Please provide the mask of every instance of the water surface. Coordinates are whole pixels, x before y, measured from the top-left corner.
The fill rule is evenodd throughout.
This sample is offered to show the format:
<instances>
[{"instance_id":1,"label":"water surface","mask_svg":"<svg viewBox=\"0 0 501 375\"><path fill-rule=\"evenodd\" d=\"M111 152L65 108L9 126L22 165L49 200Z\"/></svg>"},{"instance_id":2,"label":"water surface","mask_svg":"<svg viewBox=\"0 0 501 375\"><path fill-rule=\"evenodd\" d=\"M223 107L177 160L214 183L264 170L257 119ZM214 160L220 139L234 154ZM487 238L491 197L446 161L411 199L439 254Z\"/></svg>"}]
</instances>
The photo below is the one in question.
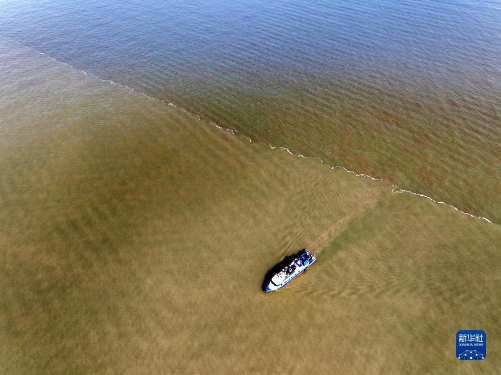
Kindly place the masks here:
<instances>
[{"instance_id":1,"label":"water surface","mask_svg":"<svg viewBox=\"0 0 501 375\"><path fill-rule=\"evenodd\" d=\"M83 70L143 91L149 95L178 105L228 128L236 129L254 139L325 159L331 163L390 180L402 188L425 194L496 222L501 221L501 208L498 197L501 160L500 100L501 96L501 4L497 1L451 1L447 2L379 0L354 4L348 1L298 0L282 3L254 0L240 2L224 1L181 2L175 1L49 1L4 2L0 7L0 30L3 35Z\"/></svg>"},{"instance_id":2,"label":"water surface","mask_svg":"<svg viewBox=\"0 0 501 375\"><path fill-rule=\"evenodd\" d=\"M320 374L401 373L412 367L419 373L494 373L500 365L499 279L501 228L410 194L392 194L390 183L359 177L315 160L297 157L232 134L179 109L121 86L102 81L27 48L3 41L0 48L0 134L0 244L3 252L0 261L0 367L5 374L61 374L242 373L311 372ZM264 273L284 256L306 246L313 248L319 257L315 265L285 290L269 295L260 290ZM474 364L462 363L455 358L454 339L457 329L471 326L472 319L489 334L488 360Z\"/></svg>"},{"instance_id":3,"label":"water surface","mask_svg":"<svg viewBox=\"0 0 501 375\"><path fill-rule=\"evenodd\" d=\"M146 2L51 1L5 1L0 4L0 334L0 373L28 374L286 373L345 374L384 373L496 373L501 366L500 298L501 228L420 196L392 193L393 185L426 194L499 223L500 136L499 129L499 4L495 2L350 2L294 1L283 4L260 1ZM272 264L303 247L313 247L319 259L311 269L283 291L270 295L260 291L263 276ZM488 358L480 363L462 363L455 358L455 332L473 325L488 332ZM380 182L328 166L339 165L384 179ZM298 153L326 160L297 157ZM237 135L219 128L237 129ZM288 147L296 156L277 146Z\"/></svg>"}]
</instances>

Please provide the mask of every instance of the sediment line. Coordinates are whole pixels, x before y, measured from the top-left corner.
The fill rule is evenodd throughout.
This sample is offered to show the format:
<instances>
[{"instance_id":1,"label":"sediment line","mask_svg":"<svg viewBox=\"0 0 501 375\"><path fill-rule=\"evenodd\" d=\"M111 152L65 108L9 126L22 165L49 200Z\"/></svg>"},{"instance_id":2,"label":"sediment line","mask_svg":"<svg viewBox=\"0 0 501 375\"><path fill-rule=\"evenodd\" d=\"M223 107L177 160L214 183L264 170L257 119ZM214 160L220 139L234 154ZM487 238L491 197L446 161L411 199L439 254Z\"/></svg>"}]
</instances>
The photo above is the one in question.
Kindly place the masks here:
<instances>
[{"instance_id":1,"label":"sediment line","mask_svg":"<svg viewBox=\"0 0 501 375\"><path fill-rule=\"evenodd\" d=\"M482 216L477 216L462 210L453 205L450 204L443 201L438 201L429 196L428 196L424 194L418 193L403 189L399 189L397 186L393 186L392 191L392 193L398 194L401 193L405 193L425 198L431 201L436 204L439 204L447 206L452 208L462 214L478 219L483 220L491 224L493 224L498 225L487 218Z\"/></svg>"},{"instance_id":2,"label":"sediment line","mask_svg":"<svg viewBox=\"0 0 501 375\"><path fill-rule=\"evenodd\" d=\"M440 204L452 208L456 211L467 216L485 221L491 224L498 225L487 218L483 216L474 215L459 208L451 204L442 201L438 201L427 195L403 189L400 189L394 184L391 192L394 194L405 193L425 198L436 204ZM310 159L318 161L321 163L326 164L326 163L322 158L309 156L298 153L296 154L288 148L279 146L275 146L261 142L256 142L267 146L273 150L279 150L284 151L291 155L299 158ZM358 173L343 166L337 165L329 165L329 169L333 170L336 169L341 169L356 176L370 179L374 181L383 181L383 178L374 177L364 173ZM251 138L245 135L238 133L234 129L225 128L215 123L207 121L207 123L211 124L219 129L237 136L243 137L249 140L249 142L253 142ZM167 105L172 105L178 108L175 104L171 103ZM200 120L199 116L196 117Z\"/></svg>"},{"instance_id":3,"label":"sediment line","mask_svg":"<svg viewBox=\"0 0 501 375\"><path fill-rule=\"evenodd\" d=\"M202 120L199 115L188 110L173 103L154 97L123 84L108 80L87 72L82 69L79 69L68 63L60 61L53 57L37 50L32 47L29 47L5 37L0 37L0 39L6 40L11 43L33 51L50 59L55 62L71 68L85 75L96 79L102 82L118 86L144 96L149 99L157 101L168 106L172 106L181 111L197 118L200 121L213 126L225 132L230 133L235 136L241 137L246 139L250 142L261 144L266 146L273 150L277 149L299 158L312 159L324 164L328 163L321 158L312 156L307 156L297 153L296 154L286 147L276 146L262 142L253 141L252 138L233 129L224 127L210 120ZM451 204L442 201L438 201L427 195L399 188L394 184L391 192L395 194L405 193L425 198L436 204L444 205L454 209L455 211L473 218L482 220L494 225L500 225L483 216L477 216L462 210ZM343 166L337 165L329 165L329 169L341 169L358 177L367 178L376 181L383 181L383 178L374 177L364 173L358 173Z\"/></svg>"}]
</instances>

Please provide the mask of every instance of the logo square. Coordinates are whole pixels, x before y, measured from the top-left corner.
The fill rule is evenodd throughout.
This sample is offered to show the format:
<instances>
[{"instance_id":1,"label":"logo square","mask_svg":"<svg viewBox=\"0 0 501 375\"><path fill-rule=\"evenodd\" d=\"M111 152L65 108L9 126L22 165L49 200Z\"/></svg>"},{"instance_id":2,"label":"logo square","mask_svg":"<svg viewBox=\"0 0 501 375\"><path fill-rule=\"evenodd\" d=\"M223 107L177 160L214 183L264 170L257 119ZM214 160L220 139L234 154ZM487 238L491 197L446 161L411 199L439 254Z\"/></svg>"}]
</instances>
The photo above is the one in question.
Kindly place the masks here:
<instances>
[{"instance_id":1,"label":"logo square","mask_svg":"<svg viewBox=\"0 0 501 375\"><path fill-rule=\"evenodd\" d=\"M459 360L484 360L486 357L486 335L485 331L481 330L459 330L456 334L456 358Z\"/></svg>"}]
</instances>

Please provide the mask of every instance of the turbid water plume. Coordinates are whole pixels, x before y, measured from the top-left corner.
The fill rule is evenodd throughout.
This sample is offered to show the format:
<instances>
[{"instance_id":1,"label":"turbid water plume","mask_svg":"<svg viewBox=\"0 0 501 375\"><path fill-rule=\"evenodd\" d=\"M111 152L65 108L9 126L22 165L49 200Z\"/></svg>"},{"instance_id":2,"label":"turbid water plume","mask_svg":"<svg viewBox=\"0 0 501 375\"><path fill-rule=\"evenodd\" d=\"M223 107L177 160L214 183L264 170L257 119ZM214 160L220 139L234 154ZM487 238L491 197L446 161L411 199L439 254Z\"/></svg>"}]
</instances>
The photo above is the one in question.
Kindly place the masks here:
<instances>
[{"instance_id":1,"label":"turbid water plume","mask_svg":"<svg viewBox=\"0 0 501 375\"><path fill-rule=\"evenodd\" d=\"M392 193L391 183L356 176L313 159L306 159L236 136L181 110L131 90L88 75L17 44L2 42L0 50L0 177L0 324L0 366L2 373L41 374L259 373L402 373L412 369L417 373L494 373L500 366L501 350L498 309L500 301L501 228L416 196ZM319 258L314 267L281 292L268 296L259 289L266 271L286 255L313 244ZM453 344L456 331L473 326L483 328L489 334L488 359L479 363L462 363L455 358Z\"/></svg>"}]
</instances>

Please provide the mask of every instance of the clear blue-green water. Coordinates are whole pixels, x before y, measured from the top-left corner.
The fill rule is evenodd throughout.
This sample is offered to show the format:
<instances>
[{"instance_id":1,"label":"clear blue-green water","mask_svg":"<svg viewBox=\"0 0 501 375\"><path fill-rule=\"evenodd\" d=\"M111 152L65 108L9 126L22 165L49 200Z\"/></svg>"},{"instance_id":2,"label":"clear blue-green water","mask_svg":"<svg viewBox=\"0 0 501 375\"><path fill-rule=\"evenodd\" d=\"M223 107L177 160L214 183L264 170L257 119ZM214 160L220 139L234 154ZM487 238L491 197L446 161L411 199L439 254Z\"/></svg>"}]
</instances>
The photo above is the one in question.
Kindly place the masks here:
<instances>
[{"instance_id":1,"label":"clear blue-green water","mask_svg":"<svg viewBox=\"0 0 501 375\"><path fill-rule=\"evenodd\" d=\"M0 4L0 35L34 49L81 70L141 91L150 96L175 104L225 127L237 130L253 139L321 158L333 164L394 182L398 187L427 195L493 221L501 221L501 205L498 197L501 172L501 3L497 1L402 1L380 0L359 2L343 1L292 1L288 2L250 1L48 1L5 1Z\"/></svg>"}]
</instances>

